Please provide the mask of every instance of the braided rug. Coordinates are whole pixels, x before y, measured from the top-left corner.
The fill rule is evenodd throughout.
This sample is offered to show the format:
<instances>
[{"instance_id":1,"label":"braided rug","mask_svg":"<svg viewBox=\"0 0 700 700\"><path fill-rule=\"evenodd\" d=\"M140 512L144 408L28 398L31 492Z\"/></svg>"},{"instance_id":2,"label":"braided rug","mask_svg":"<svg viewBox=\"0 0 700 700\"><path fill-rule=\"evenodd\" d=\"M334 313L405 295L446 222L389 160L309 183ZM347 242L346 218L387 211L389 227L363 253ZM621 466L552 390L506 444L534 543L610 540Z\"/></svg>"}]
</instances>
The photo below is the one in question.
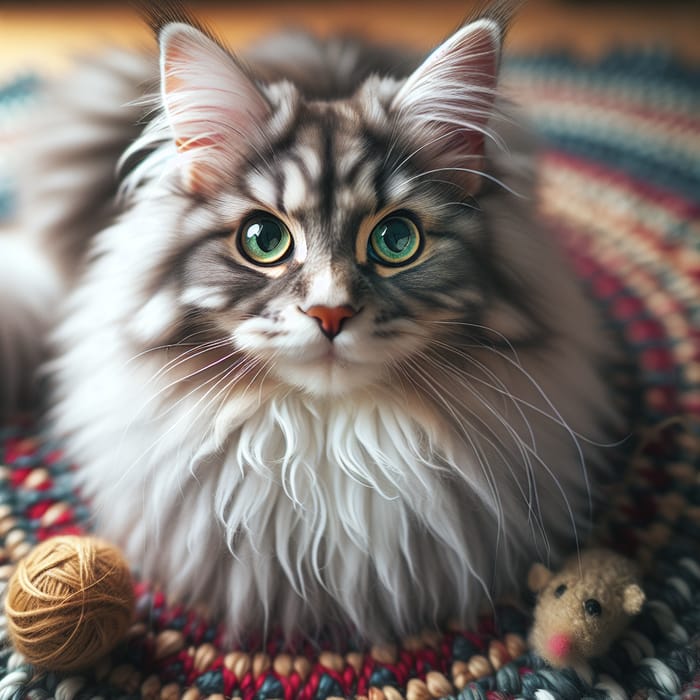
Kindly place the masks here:
<instances>
[{"instance_id":1,"label":"braided rug","mask_svg":"<svg viewBox=\"0 0 700 700\"><path fill-rule=\"evenodd\" d=\"M597 539L638 560L644 566L647 604L639 617L605 657L594 661L592 686L570 671L553 671L526 648L529 611L504 606L471 630L452 629L415 636L394 647L336 648L323 641L303 644L290 653L276 641L235 650L222 648L219 629L189 610L168 604L163 595L146 583L137 583L138 620L125 643L92 670L65 676L37 672L5 643L0 650L0 700L80 700L142 697L151 700L295 699L306 700L358 696L372 700L448 698L457 700L617 698L700 699L700 69L684 68L665 55L628 53L585 65L565 56L515 57L506 64L506 77L546 142L539 169L540 210L569 253L573 266L626 350L627 361L611 377L633 409L634 436L620 458L623 477L610 490L607 510L601 515ZM36 542L55 534L81 532L89 514L72 489L72 467L62 458L61 447L28 420L0 429L0 582L6 581L16 561ZM29 75L0 88L0 170L13 133L37 90L37 80ZM12 210L11 179L0 174L0 219Z\"/></svg>"}]
</instances>

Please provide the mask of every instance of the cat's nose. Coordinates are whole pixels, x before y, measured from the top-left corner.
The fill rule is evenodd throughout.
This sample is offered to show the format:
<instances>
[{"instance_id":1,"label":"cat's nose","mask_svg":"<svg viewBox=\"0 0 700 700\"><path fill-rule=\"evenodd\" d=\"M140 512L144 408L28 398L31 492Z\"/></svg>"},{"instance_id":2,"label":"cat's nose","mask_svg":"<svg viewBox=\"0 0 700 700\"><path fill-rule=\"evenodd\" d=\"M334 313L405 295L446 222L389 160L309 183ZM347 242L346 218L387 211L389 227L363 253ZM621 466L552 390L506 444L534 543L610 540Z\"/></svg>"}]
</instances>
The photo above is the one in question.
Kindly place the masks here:
<instances>
[{"instance_id":1,"label":"cat's nose","mask_svg":"<svg viewBox=\"0 0 700 700\"><path fill-rule=\"evenodd\" d=\"M332 341L341 331L345 320L354 316L358 312L351 306L347 305L331 307L320 305L314 305L302 311L307 315L315 319L318 323L323 333Z\"/></svg>"}]
</instances>

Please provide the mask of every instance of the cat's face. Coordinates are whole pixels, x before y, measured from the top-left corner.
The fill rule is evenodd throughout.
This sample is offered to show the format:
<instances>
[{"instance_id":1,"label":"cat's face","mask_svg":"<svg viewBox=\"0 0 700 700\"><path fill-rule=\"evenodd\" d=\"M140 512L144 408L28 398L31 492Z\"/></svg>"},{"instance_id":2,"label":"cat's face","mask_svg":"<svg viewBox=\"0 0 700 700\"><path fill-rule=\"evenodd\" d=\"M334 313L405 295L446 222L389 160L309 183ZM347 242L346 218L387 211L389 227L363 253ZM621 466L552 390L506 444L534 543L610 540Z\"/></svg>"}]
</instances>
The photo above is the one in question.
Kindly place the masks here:
<instances>
[{"instance_id":1,"label":"cat's face","mask_svg":"<svg viewBox=\"0 0 700 700\"><path fill-rule=\"evenodd\" d=\"M165 112L178 143L185 195L191 199L182 226L198 232L178 260L179 300L188 316L202 320L235 348L256 361L260 377L270 376L317 394L341 394L381 380L410 381L412 369L420 371L422 349L463 333L463 323L478 322L487 293L481 214L470 193L478 188L473 172L479 168L497 61L497 34L487 21L453 43L456 59L445 77L445 55L427 61L406 81L369 77L350 98L330 102L306 100L292 84L256 85L210 40L183 24L166 30L162 60ZM471 90L449 97L455 79L466 72ZM230 95L215 90L215 84L227 84ZM438 96L447 106L442 112L434 103ZM464 53L475 54L464 68Z\"/></svg>"},{"instance_id":2,"label":"cat's face","mask_svg":"<svg viewBox=\"0 0 700 700\"><path fill-rule=\"evenodd\" d=\"M449 198L450 189L419 172L398 144L387 160L392 132L369 131L361 100L341 108L317 104L297 105L298 127L291 130L267 158L256 158L237 176L230 191L223 189L217 200L215 234L188 252L183 269L183 295L200 313L208 315L222 333L229 333L236 347L267 361L277 378L317 393L341 393L385 377L388 370L417 352L430 336L441 336L439 322L475 319L483 299L483 285L473 248L481 246L479 212Z\"/></svg>"}]
</instances>

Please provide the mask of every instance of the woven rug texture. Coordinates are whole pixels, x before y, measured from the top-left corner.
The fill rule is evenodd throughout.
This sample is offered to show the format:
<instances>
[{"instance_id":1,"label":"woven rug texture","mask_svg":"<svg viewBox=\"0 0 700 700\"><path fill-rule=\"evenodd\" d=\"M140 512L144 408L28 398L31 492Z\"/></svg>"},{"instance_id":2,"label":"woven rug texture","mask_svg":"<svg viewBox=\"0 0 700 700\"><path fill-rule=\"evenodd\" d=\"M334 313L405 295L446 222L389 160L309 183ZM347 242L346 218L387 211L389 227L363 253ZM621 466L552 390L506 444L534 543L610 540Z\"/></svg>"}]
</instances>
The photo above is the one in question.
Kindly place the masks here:
<instances>
[{"instance_id":1,"label":"woven rug texture","mask_svg":"<svg viewBox=\"0 0 700 700\"><path fill-rule=\"evenodd\" d=\"M593 680L590 684L569 670L552 670L526 648L530 612L503 605L472 630L452 629L415 636L397 645L360 649L335 647L321 640L289 651L277 640L236 650L223 647L219 629L189 610L170 604L146 582L136 584L138 619L125 642L93 670L67 675L38 672L5 642L0 649L0 700L73 700L135 698L154 700L293 699L308 700L358 696L372 700L448 698L457 700L654 698L700 699L700 71L683 67L664 54L627 52L584 64L565 55L519 56L506 61L505 78L544 139L538 170L538 200L541 213L567 251L573 267L623 347L625 360L610 376L632 415L632 437L618 453L622 478L611 486L596 529L598 540L638 560L644 568L647 602L642 613L605 656L592 662ZM72 489L72 466L62 457L61 446L29 420L0 428L0 584L4 586L16 562L37 542L56 534L82 532L90 514ZM0 87L0 220L13 212L12 174L1 172L13 138L40 85L28 74Z\"/></svg>"}]
</instances>

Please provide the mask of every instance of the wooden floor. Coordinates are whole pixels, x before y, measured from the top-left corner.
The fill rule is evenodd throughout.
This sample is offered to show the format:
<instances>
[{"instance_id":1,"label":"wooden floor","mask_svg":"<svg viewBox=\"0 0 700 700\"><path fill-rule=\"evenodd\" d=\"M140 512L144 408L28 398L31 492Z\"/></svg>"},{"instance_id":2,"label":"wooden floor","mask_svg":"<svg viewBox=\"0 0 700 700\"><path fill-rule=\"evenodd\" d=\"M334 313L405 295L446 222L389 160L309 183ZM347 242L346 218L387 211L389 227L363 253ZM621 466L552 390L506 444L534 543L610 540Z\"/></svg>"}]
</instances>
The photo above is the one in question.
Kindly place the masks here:
<instances>
[{"instance_id":1,"label":"wooden floor","mask_svg":"<svg viewBox=\"0 0 700 700\"><path fill-rule=\"evenodd\" d=\"M508 44L512 50L538 50L546 48L567 48L587 56L595 56L613 46L663 46L700 65L700 0L690 0L686 2L633 0L530 0L525 3L513 25ZM377 38L429 48L454 29L469 11L471 0L373 0L312 1L293 2L244 0L224 3L196 3L196 14L213 25L232 47L244 46L263 33L288 25L303 26L324 33L341 28L361 31ZM125 7L126 3L43 4L9 3L0 1L0 76L24 69L59 70L66 65L67 57L110 43L146 44L153 41L136 12Z\"/></svg>"}]
</instances>

